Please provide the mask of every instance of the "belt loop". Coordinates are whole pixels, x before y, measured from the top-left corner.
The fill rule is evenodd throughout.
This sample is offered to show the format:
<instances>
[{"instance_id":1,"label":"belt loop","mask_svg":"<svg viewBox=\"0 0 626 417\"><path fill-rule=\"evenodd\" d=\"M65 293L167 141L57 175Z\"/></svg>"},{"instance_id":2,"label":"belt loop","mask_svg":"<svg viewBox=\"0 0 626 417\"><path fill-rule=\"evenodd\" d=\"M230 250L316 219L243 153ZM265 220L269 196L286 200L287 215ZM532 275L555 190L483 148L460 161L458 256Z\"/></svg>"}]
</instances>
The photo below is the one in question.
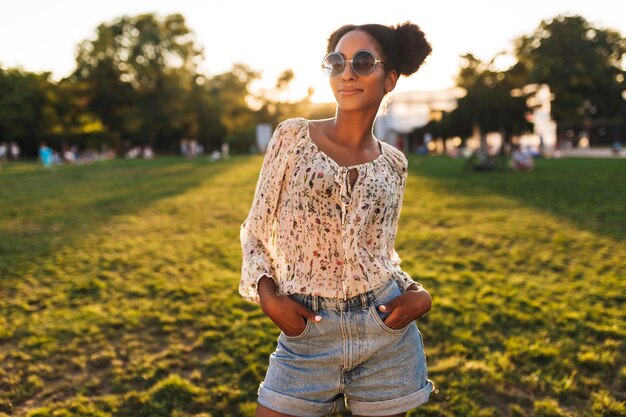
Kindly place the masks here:
<instances>
[{"instance_id":1,"label":"belt loop","mask_svg":"<svg viewBox=\"0 0 626 417\"><path fill-rule=\"evenodd\" d=\"M319 296L317 295L313 295L312 303L313 307L313 309L317 314L319 311Z\"/></svg>"},{"instance_id":2,"label":"belt loop","mask_svg":"<svg viewBox=\"0 0 626 417\"><path fill-rule=\"evenodd\" d=\"M361 302L364 309L368 307L368 299L366 294L365 293L361 293L360 296Z\"/></svg>"}]
</instances>

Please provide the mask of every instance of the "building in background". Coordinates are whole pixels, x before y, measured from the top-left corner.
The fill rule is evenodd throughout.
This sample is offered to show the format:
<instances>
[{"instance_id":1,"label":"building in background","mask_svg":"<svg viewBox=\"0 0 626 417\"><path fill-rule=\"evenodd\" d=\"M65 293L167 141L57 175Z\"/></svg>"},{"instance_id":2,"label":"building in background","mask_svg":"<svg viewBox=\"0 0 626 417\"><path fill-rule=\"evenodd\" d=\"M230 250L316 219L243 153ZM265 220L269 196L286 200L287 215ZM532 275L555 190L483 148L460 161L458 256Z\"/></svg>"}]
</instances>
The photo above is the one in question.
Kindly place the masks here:
<instances>
[{"instance_id":1,"label":"building in background","mask_svg":"<svg viewBox=\"0 0 626 417\"><path fill-rule=\"evenodd\" d=\"M376 137L386 141L406 153L441 153L446 152L456 157L457 149L464 141L466 155L480 147L480 132L476 127L471 137L463 138L458 137L445 139L435 137L421 129L433 120L441 120L444 113L452 112L457 106L457 101L465 95L465 89L455 87L444 90L436 91L416 91L394 94L385 114L380 114L374 127ZM527 98L528 118L533 125L533 131L513 138L514 142L537 153L550 155L556 149L557 126L551 115L551 102L555 99L547 84L530 84L519 90L513 90L512 95L522 95ZM499 152L504 142L500 132L486 132L485 139L489 153L494 154Z\"/></svg>"},{"instance_id":2,"label":"building in background","mask_svg":"<svg viewBox=\"0 0 626 417\"><path fill-rule=\"evenodd\" d=\"M428 137L419 137L413 134L415 130L425 126L431 120L440 120L444 112L452 112L457 106L457 100L465 95L465 90L456 87L437 91L413 91L394 94L385 114L380 114L374 126L375 136L391 144L407 153L420 153L432 138Z\"/></svg>"}]
</instances>

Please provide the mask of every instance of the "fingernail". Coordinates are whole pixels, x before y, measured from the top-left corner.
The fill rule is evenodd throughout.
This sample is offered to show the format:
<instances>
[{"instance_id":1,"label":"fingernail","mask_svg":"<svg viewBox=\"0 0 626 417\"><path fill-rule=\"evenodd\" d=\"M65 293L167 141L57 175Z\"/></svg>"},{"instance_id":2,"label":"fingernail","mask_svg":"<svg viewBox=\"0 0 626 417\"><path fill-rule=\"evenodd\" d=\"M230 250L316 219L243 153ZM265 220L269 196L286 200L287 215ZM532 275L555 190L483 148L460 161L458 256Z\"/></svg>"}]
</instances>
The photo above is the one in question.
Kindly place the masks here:
<instances>
[{"instance_id":1,"label":"fingernail","mask_svg":"<svg viewBox=\"0 0 626 417\"><path fill-rule=\"evenodd\" d=\"M383 310L383 312L387 310L386 306L384 305L382 305L379 307L382 312Z\"/></svg>"},{"instance_id":2,"label":"fingernail","mask_svg":"<svg viewBox=\"0 0 626 417\"><path fill-rule=\"evenodd\" d=\"M322 320L322 317L320 315L316 315L314 319L317 323L318 322Z\"/></svg>"}]
</instances>

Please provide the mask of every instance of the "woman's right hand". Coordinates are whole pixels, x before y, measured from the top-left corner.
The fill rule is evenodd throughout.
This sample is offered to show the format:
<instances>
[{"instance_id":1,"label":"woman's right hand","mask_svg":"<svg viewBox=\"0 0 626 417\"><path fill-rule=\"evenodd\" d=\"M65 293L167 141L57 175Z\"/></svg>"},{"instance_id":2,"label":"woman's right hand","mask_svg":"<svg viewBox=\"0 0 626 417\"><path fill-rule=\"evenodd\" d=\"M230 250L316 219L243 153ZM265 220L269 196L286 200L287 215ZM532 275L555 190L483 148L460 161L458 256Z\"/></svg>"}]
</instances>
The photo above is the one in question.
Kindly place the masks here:
<instances>
[{"instance_id":1,"label":"woman's right hand","mask_svg":"<svg viewBox=\"0 0 626 417\"><path fill-rule=\"evenodd\" d=\"M314 311L310 310L305 306L291 298L277 295L274 280L264 275L258 282L258 291L262 311L267 315L286 336L293 337L300 335L304 331L308 319L319 323L321 316L317 315Z\"/></svg>"}]
</instances>

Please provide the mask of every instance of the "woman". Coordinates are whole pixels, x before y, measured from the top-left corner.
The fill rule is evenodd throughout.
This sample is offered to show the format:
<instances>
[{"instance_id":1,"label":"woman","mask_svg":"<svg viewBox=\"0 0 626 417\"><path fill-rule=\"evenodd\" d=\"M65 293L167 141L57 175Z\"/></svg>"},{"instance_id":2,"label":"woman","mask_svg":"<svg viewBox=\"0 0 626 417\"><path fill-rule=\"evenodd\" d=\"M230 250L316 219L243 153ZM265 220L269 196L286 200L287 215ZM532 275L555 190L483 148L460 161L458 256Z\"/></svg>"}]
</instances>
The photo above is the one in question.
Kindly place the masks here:
<instances>
[{"instance_id":1,"label":"woman","mask_svg":"<svg viewBox=\"0 0 626 417\"><path fill-rule=\"evenodd\" d=\"M377 25L343 26L330 36L322 68L328 77L337 103L336 117L324 120L289 119L278 125L268 145L250 213L241 227L242 275L239 290L243 297L261 305L262 309L281 330L276 350L271 355L266 377L259 387L256 416L322 416L348 405L354 416L404 416L406 411L426 402L435 385L428 378L421 334L414 321L431 309L431 295L400 268L400 259L394 248L397 227L407 175L407 160L400 151L374 137L372 127L383 97L394 89L399 75L409 75L417 70L432 49L417 26L408 22L396 27Z\"/></svg>"}]
</instances>

